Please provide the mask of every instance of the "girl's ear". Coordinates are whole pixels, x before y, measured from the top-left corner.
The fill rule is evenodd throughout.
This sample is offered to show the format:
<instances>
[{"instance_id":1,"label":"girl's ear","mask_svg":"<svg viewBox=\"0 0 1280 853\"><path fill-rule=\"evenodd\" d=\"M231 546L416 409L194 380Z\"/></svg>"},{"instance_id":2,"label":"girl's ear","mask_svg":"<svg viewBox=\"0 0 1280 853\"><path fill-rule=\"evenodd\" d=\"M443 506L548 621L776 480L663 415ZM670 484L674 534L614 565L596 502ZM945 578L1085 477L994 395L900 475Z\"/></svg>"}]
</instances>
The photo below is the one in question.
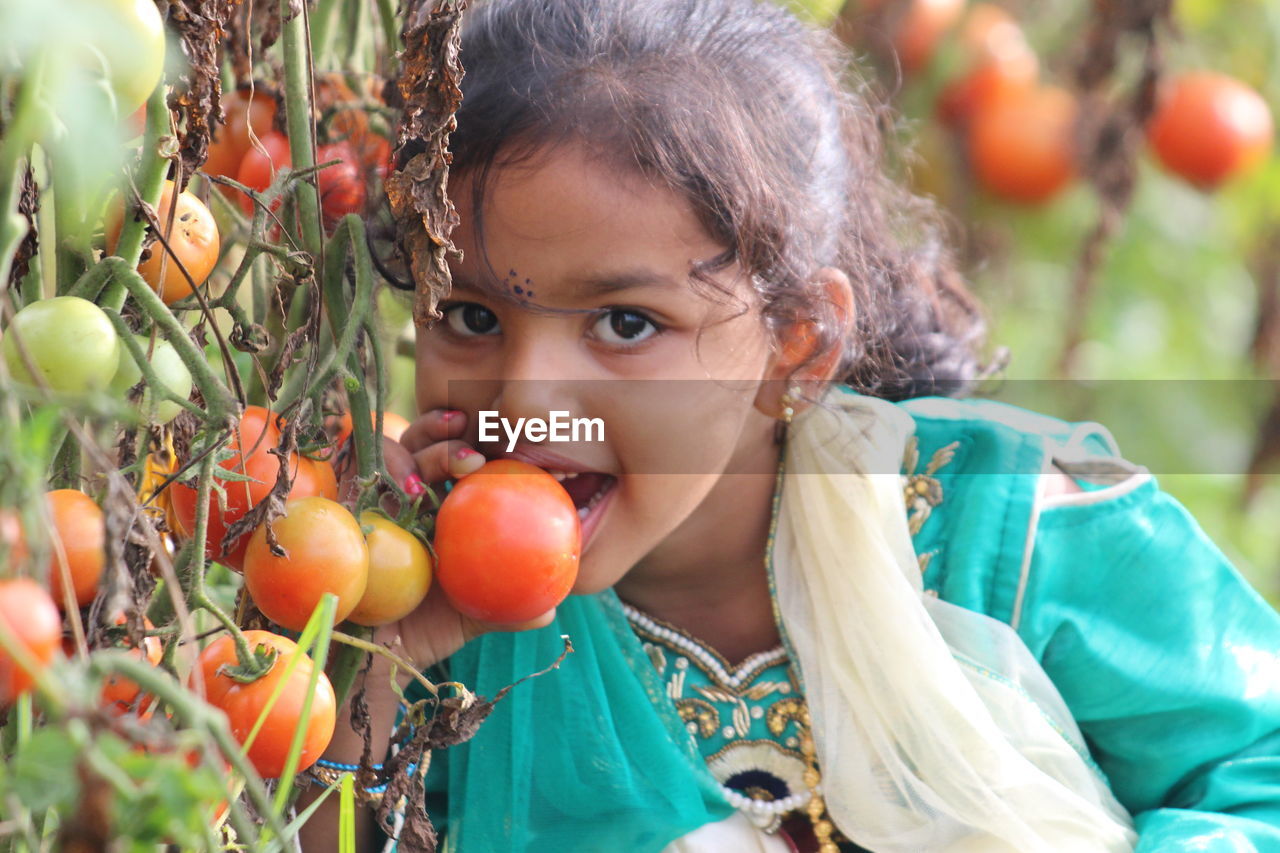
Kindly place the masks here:
<instances>
[{"instance_id":1,"label":"girl's ear","mask_svg":"<svg viewBox=\"0 0 1280 853\"><path fill-rule=\"evenodd\" d=\"M824 302L832 309L826 321L834 325L833 334L825 337L829 343L825 351L821 351L824 336L819 334L818 321L814 316L798 317L778 329L778 347L767 368L755 405L758 410L772 417L778 417L788 404L780 399L790 389L799 385L802 399L813 400L822 386L835 379L845 351L844 343L854 326L855 310L852 289L848 276L838 268L824 267L816 273L814 279L815 301ZM791 399L789 404L796 409L798 400Z\"/></svg>"}]
</instances>

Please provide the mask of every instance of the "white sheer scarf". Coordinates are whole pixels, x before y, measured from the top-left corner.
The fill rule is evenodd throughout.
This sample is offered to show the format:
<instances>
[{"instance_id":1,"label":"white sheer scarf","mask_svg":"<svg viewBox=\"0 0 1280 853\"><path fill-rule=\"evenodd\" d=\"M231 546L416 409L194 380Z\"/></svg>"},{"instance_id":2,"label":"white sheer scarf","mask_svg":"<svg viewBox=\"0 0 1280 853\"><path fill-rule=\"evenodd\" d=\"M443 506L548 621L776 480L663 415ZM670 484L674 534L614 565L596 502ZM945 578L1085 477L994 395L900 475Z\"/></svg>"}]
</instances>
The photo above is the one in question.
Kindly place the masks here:
<instances>
[{"instance_id":1,"label":"white sheer scarf","mask_svg":"<svg viewBox=\"0 0 1280 853\"><path fill-rule=\"evenodd\" d=\"M896 472L915 423L902 409L878 399L834 391L797 418L789 432L772 564L780 621L803 678L829 815L846 836L874 853L1072 853L1076 851L1131 851L1136 839L1130 819L1088 759L1080 734L1056 689L1012 629L995 620L923 595L920 572L907 525L901 478Z\"/></svg>"}]
</instances>

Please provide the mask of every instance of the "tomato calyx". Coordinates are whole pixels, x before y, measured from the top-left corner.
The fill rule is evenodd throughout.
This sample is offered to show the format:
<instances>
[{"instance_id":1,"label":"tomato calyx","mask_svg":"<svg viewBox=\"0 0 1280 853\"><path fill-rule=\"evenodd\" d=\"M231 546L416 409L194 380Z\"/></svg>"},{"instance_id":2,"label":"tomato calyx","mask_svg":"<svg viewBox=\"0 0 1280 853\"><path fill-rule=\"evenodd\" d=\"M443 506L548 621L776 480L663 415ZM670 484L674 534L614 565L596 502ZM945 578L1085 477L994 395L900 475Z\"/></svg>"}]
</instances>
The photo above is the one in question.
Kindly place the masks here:
<instances>
[{"instance_id":1,"label":"tomato calyx","mask_svg":"<svg viewBox=\"0 0 1280 853\"><path fill-rule=\"evenodd\" d=\"M261 643L252 650L253 660L252 665L241 662L235 665L223 664L216 671L216 675L225 676L238 683L245 684L253 683L268 674L274 666L279 656L279 650Z\"/></svg>"}]
</instances>

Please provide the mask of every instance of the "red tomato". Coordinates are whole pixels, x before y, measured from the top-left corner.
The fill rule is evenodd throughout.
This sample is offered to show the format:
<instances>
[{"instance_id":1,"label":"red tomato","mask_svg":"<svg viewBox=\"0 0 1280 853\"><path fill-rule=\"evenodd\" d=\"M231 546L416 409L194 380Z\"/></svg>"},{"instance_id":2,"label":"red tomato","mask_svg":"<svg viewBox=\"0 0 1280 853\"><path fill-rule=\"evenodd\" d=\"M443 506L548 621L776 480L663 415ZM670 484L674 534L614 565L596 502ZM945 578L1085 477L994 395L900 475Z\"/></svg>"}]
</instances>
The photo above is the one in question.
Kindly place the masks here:
<instances>
[{"instance_id":1,"label":"red tomato","mask_svg":"<svg viewBox=\"0 0 1280 853\"><path fill-rule=\"evenodd\" d=\"M261 149L257 146L250 147L241 161L236 178L239 182L257 191L266 190L274 180L278 171L291 167L291 153L287 136L277 132L270 132L260 137L259 142ZM239 195L238 202L247 215L253 215L255 205L247 195Z\"/></svg>"},{"instance_id":2,"label":"red tomato","mask_svg":"<svg viewBox=\"0 0 1280 853\"><path fill-rule=\"evenodd\" d=\"M326 227L332 227L344 216L350 213L360 214L364 210L366 195L366 184L359 167L359 159L353 147L345 142L318 147L317 164L335 160L342 161L317 172L317 180L321 206Z\"/></svg>"},{"instance_id":3,"label":"red tomato","mask_svg":"<svg viewBox=\"0 0 1280 853\"><path fill-rule=\"evenodd\" d=\"M105 680L101 695L102 704L118 713L125 713L132 710L140 692L140 685L121 675L111 675ZM130 655L140 659L145 659L153 666L158 666L162 658L163 648L159 637L144 637L142 649L129 646ZM126 621L123 614L118 614L113 622L121 626ZM155 628L149 620L144 619L144 625L149 630ZM145 699L137 704L147 703Z\"/></svg>"},{"instance_id":4,"label":"red tomato","mask_svg":"<svg viewBox=\"0 0 1280 853\"><path fill-rule=\"evenodd\" d=\"M321 496L335 502L338 498L338 484L335 472L330 462L298 456L293 485L290 492L291 497Z\"/></svg>"},{"instance_id":5,"label":"red tomato","mask_svg":"<svg viewBox=\"0 0 1280 853\"><path fill-rule=\"evenodd\" d=\"M365 593L347 618L354 623L374 627L398 621L416 609L429 591L432 573L431 557L424 545L412 534L378 513L367 511L360 516L362 525L373 528L366 538L369 554L369 579Z\"/></svg>"},{"instance_id":6,"label":"red tomato","mask_svg":"<svg viewBox=\"0 0 1280 853\"><path fill-rule=\"evenodd\" d=\"M206 281L216 265L219 257L220 238L213 214L191 191L184 191L178 195L177 208L173 215L172 231L167 235L167 241L198 287ZM157 241L152 245L149 258L138 265L138 271L151 288L159 294L167 305L191 295L192 289L187 279L161 243ZM106 245L108 252L114 252L122 228L123 204L116 207L106 224ZM168 225L173 199L174 182L166 181L157 216L162 228ZM161 277L162 264L165 272Z\"/></svg>"},{"instance_id":7,"label":"red tomato","mask_svg":"<svg viewBox=\"0 0 1280 853\"><path fill-rule=\"evenodd\" d=\"M467 616L487 622L505 624L529 621L557 605L568 595L576 579L581 547L579 519L572 499L554 477L539 468L513 459L488 462L480 470L458 481L443 502L436 520L434 543L438 562L437 576L444 592L457 610Z\"/></svg>"},{"instance_id":8,"label":"red tomato","mask_svg":"<svg viewBox=\"0 0 1280 853\"><path fill-rule=\"evenodd\" d=\"M43 667L52 660L59 646L61 631L61 617L48 593L34 581L24 578L0 580L0 629L5 630L17 644L31 655L36 665ZM35 681L32 671L24 667L0 645L0 706L7 706L33 686Z\"/></svg>"},{"instance_id":9,"label":"red tomato","mask_svg":"<svg viewBox=\"0 0 1280 853\"><path fill-rule=\"evenodd\" d=\"M377 177L378 181L384 181L392 165L392 154L391 143L385 138L371 133L366 135L365 142L359 152L360 158L364 168Z\"/></svg>"},{"instance_id":10,"label":"red tomato","mask_svg":"<svg viewBox=\"0 0 1280 853\"><path fill-rule=\"evenodd\" d=\"M1064 89L1044 87L1002 99L974 117L969 129L969 151L974 174L988 191L1007 200L1025 203L1040 203L1048 200L1068 185L1074 176L1074 129L1078 108L1074 97Z\"/></svg>"},{"instance_id":11,"label":"red tomato","mask_svg":"<svg viewBox=\"0 0 1280 853\"><path fill-rule=\"evenodd\" d=\"M202 170L207 174L236 178L245 155L252 146L249 128L258 139L272 132L277 106L275 99L261 91L254 91L252 98L247 88L226 94L222 99L223 126L215 126L213 137L208 148L208 155ZM223 191L230 192L225 186Z\"/></svg>"},{"instance_id":12,"label":"red tomato","mask_svg":"<svg viewBox=\"0 0 1280 853\"><path fill-rule=\"evenodd\" d=\"M72 489L61 489L46 493L46 500L52 519L51 542L53 550L49 567L50 589L53 599L60 607L64 606L63 560L69 573L73 595L77 606L83 607L93 602L105 564L105 520L102 511L92 499L80 491Z\"/></svg>"},{"instance_id":13,"label":"red tomato","mask_svg":"<svg viewBox=\"0 0 1280 853\"><path fill-rule=\"evenodd\" d=\"M309 715L303 720L302 710L314 664L309 656L301 652L292 640L266 631L251 630L243 632L251 648L267 647L277 650L278 656L266 675L246 685L218 672L223 666L232 667L238 665L233 638L224 634L203 650L198 660L205 687L206 701L226 714L232 735L243 745L271 696L284 678L287 665L296 654L303 658L288 679L279 698L271 709L246 756L261 776L274 779L282 774L295 730L301 725L306 731L298 767L299 771L307 769L322 755L333 735L336 716L335 696L329 678L321 671L314 691Z\"/></svg>"},{"instance_id":14,"label":"red tomato","mask_svg":"<svg viewBox=\"0 0 1280 853\"><path fill-rule=\"evenodd\" d=\"M1162 89L1156 111L1148 126L1148 138L1159 159L1167 169L1203 190L1210 190L1234 176L1245 173L1265 159L1271 147L1274 132L1273 119L1267 104L1259 94L1234 78L1210 70L1184 73Z\"/></svg>"},{"instance_id":15,"label":"red tomato","mask_svg":"<svg viewBox=\"0 0 1280 853\"><path fill-rule=\"evenodd\" d=\"M275 623L292 630L301 631L325 593L337 595L338 603L334 623L342 621L360 601L366 589L369 573L369 553L359 524L344 506L326 498L310 497L289 501L286 505L287 514L271 525L279 544L288 554L284 557L275 556L267 543L265 525L255 531L249 543L244 562L245 587L260 611Z\"/></svg>"},{"instance_id":16,"label":"red tomato","mask_svg":"<svg viewBox=\"0 0 1280 853\"><path fill-rule=\"evenodd\" d=\"M987 3L979 3L971 9L961 29L960 38L961 51L968 57L963 63L969 70L945 86L939 97L937 109L943 123L957 129L965 127L973 116L1004 97L1028 90L1036 84L1040 65L1017 22L1003 9Z\"/></svg>"},{"instance_id":17,"label":"red tomato","mask_svg":"<svg viewBox=\"0 0 1280 853\"><path fill-rule=\"evenodd\" d=\"M281 440L274 415L261 407L248 406L228 447L235 455L219 464L226 470L252 477L254 482L223 481L226 508L220 508L216 494L211 494L205 555L238 570L242 566L249 535L242 536L230 552L221 552L220 546L228 528L268 495L279 474L279 460L269 452ZM186 536L191 536L195 529L196 489L175 482L169 490L177 527Z\"/></svg>"}]
</instances>

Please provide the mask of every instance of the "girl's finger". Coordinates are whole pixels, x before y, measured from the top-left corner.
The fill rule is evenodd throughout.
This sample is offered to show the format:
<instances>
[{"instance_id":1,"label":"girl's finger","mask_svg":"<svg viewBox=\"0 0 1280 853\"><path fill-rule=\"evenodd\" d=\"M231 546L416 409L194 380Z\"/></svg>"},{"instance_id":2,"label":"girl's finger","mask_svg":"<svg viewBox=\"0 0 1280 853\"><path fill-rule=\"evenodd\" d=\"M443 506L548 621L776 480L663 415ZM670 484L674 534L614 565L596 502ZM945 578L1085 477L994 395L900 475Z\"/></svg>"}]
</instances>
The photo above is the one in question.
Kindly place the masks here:
<instances>
[{"instance_id":1,"label":"girl's finger","mask_svg":"<svg viewBox=\"0 0 1280 853\"><path fill-rule=\"evenodd\" d=\"M486 458L461 440L451 440L432 444L413 454L420 475L425 482L433 483L448 479L458 479L474 472L484 464Z\"/></svg>"},{"instance_id":2,"label":"girl's finger","mask_svg":"<svg viewBox=\"0 0 1280 853\"><path fill-rule=\"evenodd\" d=\"M467 417L461 410L437 408L424 413L414 420L400 437L400 442L413 453L424 449L431 444L461 437L466 427Z\"/></svg>"}]
</instances>

